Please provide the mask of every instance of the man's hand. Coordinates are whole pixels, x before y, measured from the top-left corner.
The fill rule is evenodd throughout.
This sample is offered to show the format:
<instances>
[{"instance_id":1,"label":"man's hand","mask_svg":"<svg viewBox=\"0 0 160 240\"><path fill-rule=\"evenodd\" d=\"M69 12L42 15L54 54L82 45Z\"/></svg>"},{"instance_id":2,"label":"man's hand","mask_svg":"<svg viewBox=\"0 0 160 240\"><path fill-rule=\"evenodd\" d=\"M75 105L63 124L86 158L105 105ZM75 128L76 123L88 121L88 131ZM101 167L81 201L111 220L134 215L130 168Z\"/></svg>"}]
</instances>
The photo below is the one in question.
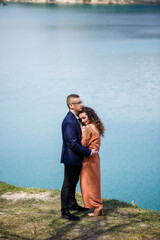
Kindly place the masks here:
<instances>
[{"instance_id":1,"label":"man's hand","mask_svg":"<svg viewBox=\"0 0 160 240\"><path fill-rule=\"evenodd\" d=\"M98 152L96 149L92 149L91 155L89 156L96 156Z\"/></svg>"}]
</instances>

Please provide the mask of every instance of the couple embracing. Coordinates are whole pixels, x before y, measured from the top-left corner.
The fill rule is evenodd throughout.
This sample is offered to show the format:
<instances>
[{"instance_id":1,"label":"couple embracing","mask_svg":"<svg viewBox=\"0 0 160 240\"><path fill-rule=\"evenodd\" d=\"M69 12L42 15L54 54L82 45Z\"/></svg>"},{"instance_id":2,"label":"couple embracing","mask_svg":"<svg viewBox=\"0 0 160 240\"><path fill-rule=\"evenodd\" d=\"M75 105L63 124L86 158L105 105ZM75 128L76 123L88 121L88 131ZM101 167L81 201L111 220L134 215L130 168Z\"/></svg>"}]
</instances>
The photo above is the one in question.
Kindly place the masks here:
<instances>
[{"instance_id":1,"label":"couple embracing","mask_svg":"<svg viewBox=\"0 0 160 240\"><path fill-rule=\"evenodd\" d=\"M70 210L75 210L80 212L87 211L90 209L94 209L93 213L87 214L90 216L97 216L103 212L103 207L101 197L100 169L100 158L98 153L100 145L100 136L103 136L104 132L104 128L103 124L95 112L92 108L84 107L83 106L81 98L76 94L72 94L67 97L67 103L69 111L62 123L62 134L63 142L61 159L61 163L64 163L64 179L61 191L61 217L70 220L79 220L79 218L71 213ZM80 206L77 202L75 197L76 187L80 176L80 184L83 201L85 207Z\"/></svg>"}]
</instances>

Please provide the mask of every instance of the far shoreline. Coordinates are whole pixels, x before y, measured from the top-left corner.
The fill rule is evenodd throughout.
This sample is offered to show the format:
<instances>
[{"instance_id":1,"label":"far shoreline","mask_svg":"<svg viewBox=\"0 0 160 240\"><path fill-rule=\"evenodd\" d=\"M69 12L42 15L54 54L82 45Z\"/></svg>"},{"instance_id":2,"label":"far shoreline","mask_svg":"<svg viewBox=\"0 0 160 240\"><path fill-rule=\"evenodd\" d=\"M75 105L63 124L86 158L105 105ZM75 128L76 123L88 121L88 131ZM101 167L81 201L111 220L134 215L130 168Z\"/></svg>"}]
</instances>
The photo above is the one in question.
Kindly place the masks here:
<instances>
[{"instance_id":1,"label":"far shoreline","mask_svg":"<svg viewBox=\"0 0 160 240\"><path fill-rule=\"evenodd\" d=\"M84 0L3 0L5 1L0 0L0 3L2 3L4 7L5 6L9 3L27 3L48 4L52 4L69 5L96 5L121 6L132 6L136 5L153 6L160 5L160 0L123 0L92 0L88 1Z\"/></svg>"}]
</instances>

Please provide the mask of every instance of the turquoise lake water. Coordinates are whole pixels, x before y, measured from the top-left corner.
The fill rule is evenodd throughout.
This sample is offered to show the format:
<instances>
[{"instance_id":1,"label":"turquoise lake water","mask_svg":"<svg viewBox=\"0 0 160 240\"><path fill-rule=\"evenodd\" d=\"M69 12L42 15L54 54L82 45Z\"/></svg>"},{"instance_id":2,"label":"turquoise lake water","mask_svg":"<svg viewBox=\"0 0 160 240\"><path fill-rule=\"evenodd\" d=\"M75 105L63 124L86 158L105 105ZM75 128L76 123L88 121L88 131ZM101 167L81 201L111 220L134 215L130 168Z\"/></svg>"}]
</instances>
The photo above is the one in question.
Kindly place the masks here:
<instances>
[{"instance_id":1,"label":"turquoise lake water","mask_svg":"<svg viewBox=\"0 0 160 240\"><path fill-rule=\"evenodd\" d=\"M18 186L48 188L61 188L63 177L63 166L60 161L62 139L61 138L61 123L68 110L65 101L67 95L71 93L78 93L86 105L94 108L106 126L106 133L103 139L100 152L101 162L102 197L119 199L129 203L133 200L141 207L154 210L160 210L160 6L112 6L24 4L17 3L6 6L0 5L0 137L0 180Z\"/></svg>"}]
</instances>

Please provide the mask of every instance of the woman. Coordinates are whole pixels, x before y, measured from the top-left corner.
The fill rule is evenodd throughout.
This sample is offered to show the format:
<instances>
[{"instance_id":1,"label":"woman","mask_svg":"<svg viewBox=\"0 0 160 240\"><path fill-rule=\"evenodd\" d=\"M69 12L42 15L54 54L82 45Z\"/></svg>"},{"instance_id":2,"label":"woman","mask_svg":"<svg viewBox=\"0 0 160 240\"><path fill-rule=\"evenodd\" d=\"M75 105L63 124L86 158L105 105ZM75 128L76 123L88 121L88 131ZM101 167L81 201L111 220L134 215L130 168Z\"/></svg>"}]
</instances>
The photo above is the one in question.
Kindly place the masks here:
<instances>
[{"instance_id":1,"label":"woman","mask_svg":"<svg viewBox=\"0 0 160 240\"><path fill-rule=\"evenodd\" d=\"M103 206L101 198L100 167L100 158L98 153L96 156L84 157L84 159L81 171L80 178L80 184L84 206L87 208L93 208L94 212L87 215L92 216L98 216L101 212L103 215ZM100 136L104 136L104 129L105 131L103 124L93 109L88 107L83 107L82 111L80 112L79 116L84 126L82 128L82 145L90 149L95 149L99 150L100 146Z\"/></svg>"}]
</instances>

